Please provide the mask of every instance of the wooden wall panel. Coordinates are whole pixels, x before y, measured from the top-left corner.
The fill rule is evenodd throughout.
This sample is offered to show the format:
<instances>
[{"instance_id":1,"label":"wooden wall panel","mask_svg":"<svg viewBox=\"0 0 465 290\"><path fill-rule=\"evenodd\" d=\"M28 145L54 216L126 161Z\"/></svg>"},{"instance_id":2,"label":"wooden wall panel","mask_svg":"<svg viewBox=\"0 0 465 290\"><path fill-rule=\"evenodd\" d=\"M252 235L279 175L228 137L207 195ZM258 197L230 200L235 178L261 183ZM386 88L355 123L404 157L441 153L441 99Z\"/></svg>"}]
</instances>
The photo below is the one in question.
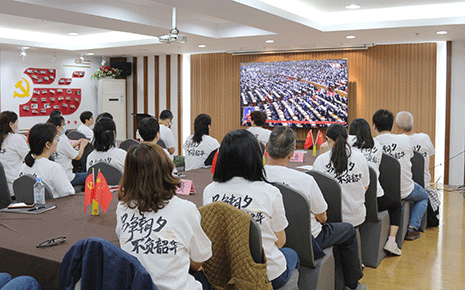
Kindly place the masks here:
<instances>
[{"instance_id":1,"label":"wooden wall panel","mask_svg":"<svg viewBox=\"0 0 465 290\"><path fill-rule=\"evenodd\" d=\"M227 53L191 55L191 112L192 118L201 113L208 113L212 118L212 126L211 135L221 141L225 134L232 130L241 128L240 123L240 109L239 76L240 63L247 62L260 62L323 59L347 58L349 65L349 122L356 118L365 118L370 124L374 112L380 108L387 109L394 113L405 110L410 111L415 117L415 131L429 134L434 143L435 136L436 72L436 43L418 44L380 45L365 50L326 52L317 52L234 56ZM302 130L297 131L299 139L303 140L308 130Z\"/></svg>"}]
</instances>

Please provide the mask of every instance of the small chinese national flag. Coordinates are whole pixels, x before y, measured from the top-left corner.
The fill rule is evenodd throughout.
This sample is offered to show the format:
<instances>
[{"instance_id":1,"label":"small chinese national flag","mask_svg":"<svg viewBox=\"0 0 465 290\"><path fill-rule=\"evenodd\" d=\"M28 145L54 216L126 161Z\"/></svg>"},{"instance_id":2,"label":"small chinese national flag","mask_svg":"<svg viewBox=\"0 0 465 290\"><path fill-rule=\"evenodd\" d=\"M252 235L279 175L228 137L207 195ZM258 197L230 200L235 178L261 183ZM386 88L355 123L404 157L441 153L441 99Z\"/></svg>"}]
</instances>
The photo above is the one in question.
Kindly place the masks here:
<instances>
[{"instance_id":1,"label":"small chinese national flag","mask_svg":"<svg viewBox=\"0 0 465 290\"><path fill-rule=\"evenodd\" d=\"M212 162L211 173L214 174L216 166L218 154L219 150L217 150L215 154Z\"/></svg>"},{"instance_id":2,"label":"small chinese national flag","mask_svg":"<svg viewBox=\"0 0 465 290\"><path fill-rule=\"evenodd\" d=\"M324 141L323 135L321 131L318 131L317 139L316 143L319 145L321 145L325 142Z\"/></svg>"},{"instance_id":3,"label":"small chinese national flag","mask_svg":"<svg viewBox=\"0 0 465 290\"><path fill-rule=\"evenodd\" d=\"M94 176L92 172L86 179L85 184L85 197L84 212L86 212L86 210L87 206L91 204L93 199L95 198L95 192L94 181L93 183Z\"/></svg>"},{"instance_id":4,"label":"small chinese national flag","mask_svg":"<svg viewBox=\"0 0 465 290\"><path fill-rule=\"evenodd\" d=\"M99 170L97 177L95 189L95 199L105 212L106 212L113 198L113 195L112 195L106 180L102 173Z\"/></svg>"},{"instance_id":5,"label":"small chinese national flag","mask_svg":"<svg viewBox=\"0 0 465 290\"><path fill-rule=\"evenodd\" d=\"M311 148L314 144L313 139L312 130L310 129L308 133L305 141L304 148L307 149Z\"/></svg>"}]
</instances>

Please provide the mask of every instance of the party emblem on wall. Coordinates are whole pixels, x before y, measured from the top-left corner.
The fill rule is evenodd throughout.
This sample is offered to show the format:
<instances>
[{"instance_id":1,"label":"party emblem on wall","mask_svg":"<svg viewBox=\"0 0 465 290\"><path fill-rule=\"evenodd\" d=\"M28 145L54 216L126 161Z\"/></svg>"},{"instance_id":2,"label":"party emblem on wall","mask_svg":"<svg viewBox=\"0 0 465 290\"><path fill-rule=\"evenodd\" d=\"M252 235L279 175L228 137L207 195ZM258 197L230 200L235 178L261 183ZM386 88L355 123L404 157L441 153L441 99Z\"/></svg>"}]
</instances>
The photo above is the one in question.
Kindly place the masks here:
<instances>
[{"instance_id":1,"label":"party emblem on wall","mask_svg":"<svg viewBox=\"0 0 465 290\"><path fill-rule=\"evenodd\" d=\"M14 92L14 97L24 98L25 97L29 97L30 87L30 85L28 81L24 78L21 79L23 80L18 81L15 85L16 89ZM26 88L23 85L23 81L25 82Z\"/></svg>"}]
</instances>

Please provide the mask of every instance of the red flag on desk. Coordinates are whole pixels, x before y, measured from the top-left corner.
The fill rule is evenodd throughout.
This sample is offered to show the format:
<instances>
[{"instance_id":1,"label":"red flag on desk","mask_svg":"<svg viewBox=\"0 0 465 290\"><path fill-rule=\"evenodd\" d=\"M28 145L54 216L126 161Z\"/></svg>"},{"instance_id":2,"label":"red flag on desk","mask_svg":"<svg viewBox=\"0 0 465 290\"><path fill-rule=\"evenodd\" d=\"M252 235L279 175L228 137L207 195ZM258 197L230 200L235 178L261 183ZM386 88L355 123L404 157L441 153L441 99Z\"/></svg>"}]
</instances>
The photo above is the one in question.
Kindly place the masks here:
<instances>
[{"instance_id":1,"label":"red flag on desk","mask_svg":"<svg viewBox=\"0 0 465 290\"><path fill-rule=\"evenodd\" d=\"M317 140L316 142L318 145L322 145L324 143L324 139L323 134L321 131L318 131Z\"/></svg>"},{"instance_id":2,"label":"red flag on desk","mask_svg":"<svg viewBox=\"0 0 465 290\"><path fill-rule=\"evenodd\" d=\"M85 185L85 197L84 212L86 212L86 210L87 206L91 204L93 199L95 198L95 189L93 179L94 179L94 175L92 173L86 178Z\"/></svg>"},{"instance_id":3,"label":"red flag on desk","mask_svg":"<svg viewBox=\"0 0 465 290\"><path fill-rule=\"evenodd\" d=\"M312 132L311 128L308 132L304 145L304 147L306 150L312 147L314 144Z\"/></svg>"},{"instance_id":4,"label":"red flag on desk","mask_svg":"<svg viewBox=\"0 0 465 290\"><path fill-rule=\"evenodd\" d=\"M99 170L97 177L95 189L95 199L105 212L106 212L113 198L113 196L111 193L110 189L104 176Z\"/></svg>"},{"instance_id":5,"label":"red flag on desk","mask_svg":"<svg viewBox=\"0 0 465 290\"><path fill-rule=\"evenodd\" d=\"M214 174L216 166L218 154L219 150L217 150L215 154L212 162L211 173Z\"/></svg>"}]
</instances>

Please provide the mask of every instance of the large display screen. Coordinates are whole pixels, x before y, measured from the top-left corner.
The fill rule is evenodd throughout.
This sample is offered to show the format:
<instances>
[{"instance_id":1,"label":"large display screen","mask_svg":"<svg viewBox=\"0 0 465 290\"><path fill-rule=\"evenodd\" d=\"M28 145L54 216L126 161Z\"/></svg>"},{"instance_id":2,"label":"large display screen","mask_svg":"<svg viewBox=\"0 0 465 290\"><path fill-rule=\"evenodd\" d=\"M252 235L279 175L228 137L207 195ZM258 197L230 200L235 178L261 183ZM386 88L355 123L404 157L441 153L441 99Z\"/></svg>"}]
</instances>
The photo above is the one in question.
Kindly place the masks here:
<instances>
[{"instance_id":1,"label":"large display screen","mask_svg":"<svg viewBox=\"0 0 465 290\"><path fill-rule=\"evenodd\" d=\"M251 126L250 113L254 110L261 110L267 113L266 126L282 125L292 127L317 128L327 127L333 123L337 122L347 125L348 119L348 64L347 59L331 59L327 60L314 60L246 63L241 63L240 70L241 125Z\"/></svg>"}]
</instances>

